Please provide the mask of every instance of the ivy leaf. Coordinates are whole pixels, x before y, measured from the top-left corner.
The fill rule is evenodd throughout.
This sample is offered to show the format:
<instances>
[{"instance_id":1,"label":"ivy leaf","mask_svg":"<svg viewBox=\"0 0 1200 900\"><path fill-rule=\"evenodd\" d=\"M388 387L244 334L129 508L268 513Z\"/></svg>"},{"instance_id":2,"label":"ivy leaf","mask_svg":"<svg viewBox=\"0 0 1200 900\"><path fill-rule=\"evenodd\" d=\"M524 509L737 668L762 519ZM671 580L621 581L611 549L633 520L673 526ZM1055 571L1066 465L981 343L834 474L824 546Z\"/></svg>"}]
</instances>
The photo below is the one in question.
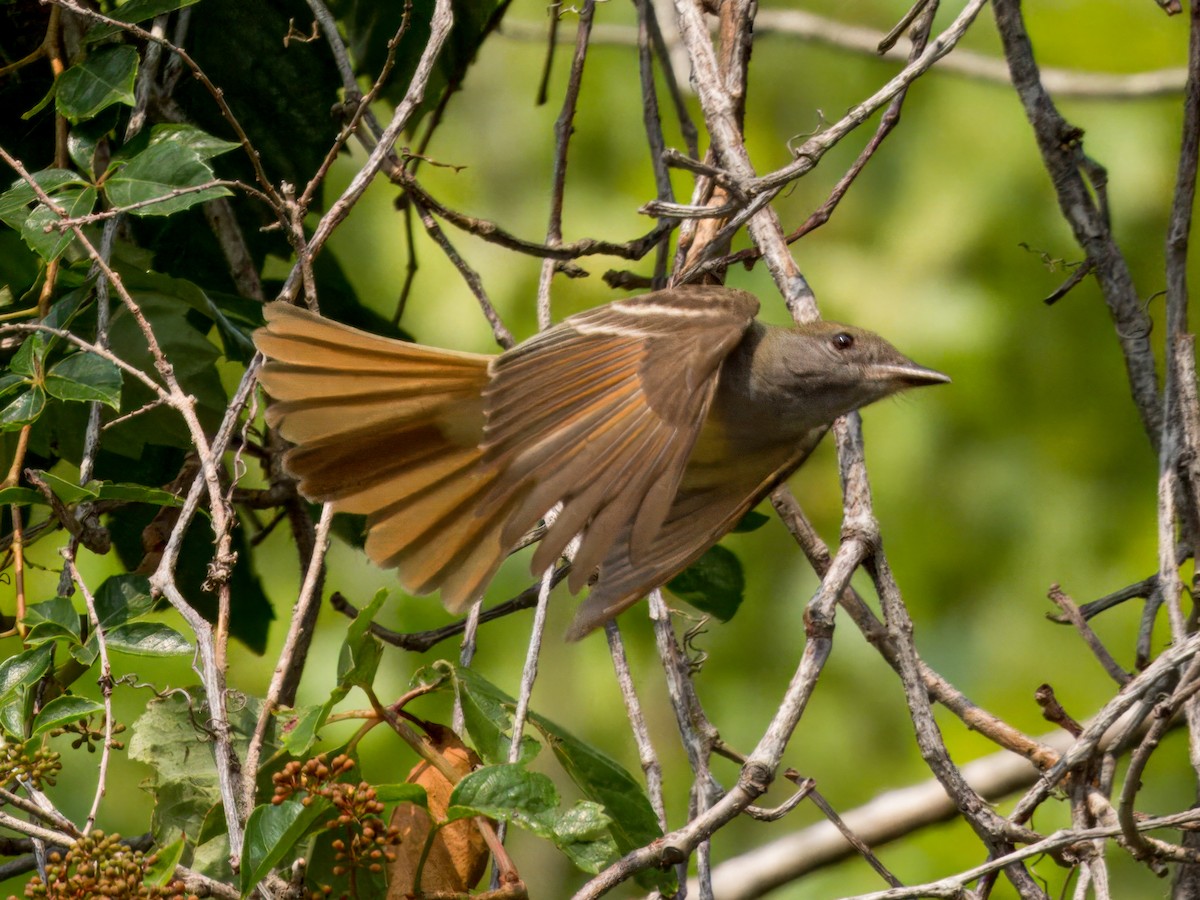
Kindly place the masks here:
<instances>
[{"instance_id":1,"label":"ivy leaf","mask_svg":"<svg viewBox=\"0 0 1200 900\"><path fill-rule=\"evenodd\" d=\"M711 615L723 622L730 620L741 605L744 595L744 574L740 561L735 554L720 545L713 545L694 563L665 585L672 593L703 612Z\"/></svg>"},{"instance_id":2,"label":"ivy leaf","mask_svg":"<svg viewBox=\"0 0 1200 900\"><path fill-rule=\"evenodd\" d=\"M201 159L205 160L238 148L240 144L218 138L193 125L187 124L160 124L153 127L150 137L150 147L163 143L173 143L192 151ZM198 2L198 0L189 0L189 2Z\"/></svg>"},{"instance_id":3,"label":"ivy leaf","mask_svg":"<svg viewBox=\"0 0 1200 900\"><path fill-rule=\"evenodd\" d=\"M45 407L46 400L44 390L39 386L35 385L12 401L0 411L0 431L16 430L38 419Z\"/></svg>"},{"instance_id":4,"label":"ivy leaf","mask_svg":"<svg viewBox=\"0 0 1200 900\"><path fill-rule=\"evenodd\" d=\"M22 229L30 213L29 206L37 200L37 196L31 186L23 179L19 179L6 191L0 195L0 220L18 232ZM52 196L66 185L84 186L88 183L72 171L65 169L46 169L32 174L32 179L46 193Z\"/></svg>"},{"instance_id":5,"label":"ivy leaf","mask_svg":"<svg viewBox=\"0 0 1200 900\"><path fill-rule=\"evenodd\" d=\"M105 188L108 199L115 207L124 207L156 200L162 201L129 210L130 214L137 216L166 216L206 201L232 194L226 187L214 186L198 191L172 196L176 191L200 185L213 180L215 176L212 169L196 150L175 141L165 140L151 145L131 159L108 178Z\"/></svg>"},{"instance_id":6,"label":"ivy leaf","mask_svg":"<svg viewBox=\"0 0 1200 900\"><path fill-rule=\"evenodd\" d=\"M74 124L91 118L107 107L118 103L133 106L135 102L134 88L138 65L138 54L135 48L125 45L114 45L104 48L64 72L57 82L55 99L57 111Z\"/></svg>"},{"instance_id":7,"label":"ivy leaf","mask_svg":"<svg viewBox=\"0 0 1200 900\"><path fill-rule=\"evenodd\" d=\"M45 375L45 389L51 396L70 401L97 401L116 409L120 408L122 377L121 370L111 361L86 350L68 356L53 366Z\"/></svg>"},{"instance_id":8,"label":"ivy leaf","mask_svg":"<svg viewBox=\"0 0 1200 900\"><path fill-rule=\"evenodd\" d=\"M61 219L58 214L45 205L39 205L26 218L21 229L21 234L27 245L46 261L54 260L63 254L76 237L71 230L61 230L57 227ZM75 218L91 213L96 203L97 191L95 187L88 185L80 187L73 186L60 190L51 195L56 204L64 209L68 217Z\"/></svg>"}]
</instances>

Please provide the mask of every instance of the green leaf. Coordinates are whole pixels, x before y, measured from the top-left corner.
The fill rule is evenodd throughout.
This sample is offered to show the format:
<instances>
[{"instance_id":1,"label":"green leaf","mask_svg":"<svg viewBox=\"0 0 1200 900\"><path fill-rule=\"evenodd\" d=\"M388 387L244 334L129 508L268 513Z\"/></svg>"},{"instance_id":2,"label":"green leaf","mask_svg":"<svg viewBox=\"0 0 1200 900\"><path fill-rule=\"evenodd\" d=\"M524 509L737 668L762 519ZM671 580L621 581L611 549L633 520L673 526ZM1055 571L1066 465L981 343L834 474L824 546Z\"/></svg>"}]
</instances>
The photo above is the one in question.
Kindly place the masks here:
<instances>
[{"instance_id":1,"label":"green leaf","mask_svg":"<svg viewBox=\"0 0 1200 900\"><path fill-rule=\"evenodd\" d=\"M18 740L24 740L26 736L25 726L32 709L31 692L27 687L22 686L12 694L5 698L0 700L0 728L6 734Z\"/></svg>"},{"instance_id":2,"label":"green leaf","mask_svg":"<svg viewBox=\"0 0 1200 900\"><path fill-rule=\"evenodd\" d=\"M110 651L116 651L131 655L155 657L189 656L194 652L194 648L182 634L164 624L147 622L121 624L106 633L106 643Z\"/></svg>"},{"instance_id":3,"label":"green leaf","mask_svg":"<svg viewBox=\"0 0 1200 900\"><path fill-rule=\"evenodd\" d=\"M163 887L173 880L176 867L180 864L186 844L186 838L181 835L179 839L157 849L154 853L154 862L147 866L144 873L143 884L151 886Z\"/></svg>"},{"instance_id":4,"label":"green leaf","mask_svg":"<svg viewBox=\"0 0 1200 900\"><path fill-rule=\"evenodd\" d=\"M465 776L455 787L450 798L447 817L450 821L475 815L484 815L495 819L513 822L542 837L553 838L553 829L559 798L552 781L545 775L529 771L520 765L503 764L479 768Z\"/></svg>"},{"instance_id":5,"label":"green leaf","mask_svg":"<svg viewBox=\"0 0 1200 900\"><path fill-rule=\"evenodd\" d=\"M100 50L64 72L58 80L55 100L57 111L73 123L92 117L109 106L118 103L132 106L135 102L134 88L138 65L138 54L134 48L126 45L111 45Z\"/></svg>"},{"instance_id":6,"label":"green leaf","mask_svg":"<svg viewBox=\"0 0 1200 900\"><path fill-rule=\"evenodd\" d=\"M255 808L247 820L241 867L241 890L244 897L281 862L310 831L319 826L333 805L322 798L306 806L298 800L290 799L276 805L262 805Z\"/></svg>"},{"instance_id":7,"label":"green leaf","mask_svg":"<svg viewBox=\"0 0 1200 900\"><path fill-rule=\"evenodd\" d=\"M257 350L249 336L250 331L262 324L260 312L252 327L241 327L229 318L208 292L193 282L157 273L122 267L120 269L125 285L140 303L149 295L158 294L180 301L209 319L216 325L221 337L226 358L247 363Z\"/></svg>"},{"instance_id":8,"label":"green leaf","mask_svg":"<svg viewBox=\"0 0 1200 900\"><path fill-rule=\"evenodd\" d=\"M732 533L745 533L757 530L767 523L771 517L756 510L749 510L734 527Z\"/></svg>"},{"instance_id":9,"label":"green leaf","mask_svg":"<svg viewBox=\"0 0 1200 900\"><path fill-rule=\"evenodd\" d=\"M507 763L516 704L513 698L472 670L439 660L430 669L450 676L464 713L464 721L473 746L484 762L489 765ZM540 745L532 737L525 735L522 739L522 746L518 763L527 765L540 751ZM419 672L415 679L424 677Z\"/></svg>"},{"instance_id":10,"label":"green leaf","mask_svg":"<svg viewBox=\"0 0 1200 900\"><path fill-rule=\"evenodd\" d=\"M339 655L337 678L339 686L357 685L370 688L383 651L382 644L369 630L371 622L387 597L387 589L380 589L371 601L350 624Z\"/></svg>"},{"instance_id":11,"label":"green leaf","mask_svg":"<svg viewBox=\"0 0 1200 900\"><path fill-rule=\"evenodd\" d=\"M101 626L108 631L151 612L154 606L154 600L150 592L149 580L146 576L135 574L112 575L102 583L95 595L97 613Z\"/></svg>"},{"instance_id":12,"label":"green leaf","mask_svg":"<svg viewBox=\"0 0 1200 900\"><path fill-rule=\"evenodd\" d=\"M113 10L112 17L121 21L129 23L136 23L192 5L200 0L130 0Z\"/></svg>"},{"instance_id":13,"label":"green leaf","mask_svg":"<svg viewBox=\"0 0 1200 900\"><path fill-rule=\"evenodd\" d=\"M18 396L0 411L0 431L15 430L38 419L45 407L46 401L44 389L36 385Z\"/></svg>"},{"instance_id":14,"label":"green leaf","mask_svg":"<svg viewBox=\"0 0 1200 900\"><path fill-rule=\"evenodd\" d=\"M128 751L129 757L150 767L152 775L142 784L155 799L151 828L157 842L164 843L175 840L181 832L191 835L199 835L214 806L221 800L210 738L201 727L209 716L202 687L194 685L163 698L150 701L145 711L132 725ZM231 692L227 706L237 755L244 760L249 734L253 733L262 701ZM265 758L274 752L274 741L269 737L263 750Z\"/></svg>"},{"instance_id":15,"label":"green leaf","mask_svg":"<svg viewBox=\"0 0 1200 900\"><path fill-rule=\"evenodd\" d=\"M376 798L381 802L386 804L393 803L411 803L427 809L428 805L428 797L425 788L417 784L409 783L375 785Z\"/></svg>"},{"instance_id":16,"label":"green leaf","mask_svg":"<svg viewBox=\"0 0 1200 900\"><path fill-rule=\"evenodd\" d=\"M203 184L213 180L215 176L210 166L195 150L175 142L165 141L150 146L135 156L108 178L105 187L106 193L113 206L123 207L155 200L162 200L151 205L128 210L134 216L165 216L218 197L229 196L231 192L224 187L216 186L172 197L175 191Z\"/></svg>"},{"instance_id":17,"label":"green leaf","mask_svg":"<svg viewBox=\"0 0 1200 900\"><path fill-rule=\"evenodd\" d=\"M50 600L30 606L27 610L23 620L30 629L25 640L32 645L43 643L48 640L67 639L77 644L81 639L80 616L69 599L62 597L56 597Z\"/></svg>"},{"instance_id":18,"label":"green leaf","mask_svg":"<svg viewBox=\"0 0 1200 900\"><path fill-rule=\"evenodd\" d=\"M36 716L32 725L31 737L35 737L54 728L61 727L104 710L103 704L98 701L73 695L63 695L55 698L46 704Z\"/></svg>"},{"instance_id":19,"label":"green leaf","mask_svg":"<svg viewBox=\"0 0 1200 900\"><path fill-rule=\"evenodd\" d=\"M32 686L49 670L52 654L48 645L27 650L0 662L0 698L7 701L19 688Z\"/></svg>"},{"instance_id":20,"label":"green leaf","mask_svg":"<svg viewBox=\"0 0 1200 900\"><path fill-rule=\"evenodd\" d=\"M530 721L542 734L560 764L587 799L600 804L611 820L608 828L619 854L624 854L660 838L662 831L644 788L624 767L596 748L584 742L543 716L531 712ZM645 871L638 878L638 883L647 888L657 888L665 894L673 894L675 882L672 872Z\"/></svg>"},{"instance_id":21,"label":"green leaf","mask_svg":"<svg viewBox=\"0 0 1200 900\"><path fill-rule=\"evenodd\" d=\"M53 366L45 375L45 389L50 395L66 401L94 401L103 403L115 409L119 409L122 383L122 371L112 362L91 352L84 351L71 354Z\"/></svg>"},{"instance_id":22,"label":"green leaf","mask_svg":"<svg viewBox=\"0 0 1200 900\"><path fill-rule=\"evenodd\" d=\"M185 392L197 399L196 412L205 428L210 433L218 427L228 401L216 364L221 355L208 337L211 327L206 321L198 326L189 314L189 306L178 297L134 292L134 299L151 324L166 358L173 361L176 374ZM136 459L143 457L145 445L162 445L192 450L192 437L178 414L172 408L158 407L107 430L105 446L110 451ZM155 363L138 324L123 304L114 309L110 325L110 348L115 355L141 371L153 372ZM138 380L130 378L122 392L122 413L138 410L157 396Z\"/></svg>"},{"instance_id":23,"label":"green leaf","mask_svg":"<svg viewBox=\"0 0 1200 900\"><path fill-rule=\"evenodd\" d=\"M30 379L36 377L40 370L46 347L45 335L41 333L34 333L25 339L9 363L9 367L12 372Z\"/></svg>"},{"instance_id":24,"label":"green leaf","mask_svg":"<svg viewBox=\"0 0 1200 900\"><path fill-rule=\"evenodd\" d=\"M52 261L63 254L76 237L71 229L61 230L58 226L62 220L58 214L45 205L39 204L25 220L21 229L22 238L43 260ZM56 192L52 197L56 204L63 209L68 217L75 218L91 214L96 203L97 189L90 185L82 187L70 187Z\"/></svg>"},{"instance_id":25,"label":"green leaf","mask_svg":"<svg viewBox=\"0 0 1200 900\"><path fill-rule=\"evenodd\" d=\"M554 824L554 842L581 871L595 874L616 860L620 854L610 832L612 821L601 805L590 801L580 801L561 815Z\"/></svg>"},{"instance_id":26,"label":"green leaf","mask_svg":"<svg viewBox=\"0 0 1200 900\"><path fill-rule=\"evenodd\" d=\"M19 179L6 191L0 195L0 220L16 231L20 231L29 215L29 206L37 200L34 190L24 179ZM32 174L32 178L44 192L53 196L56 191L65 185L85 186L89 183L74 172L67 169L55 168L40 171Z\"/></svg>"},{"instance_id":27,"label":"green leaf","mask_svg":"<svg viewBox=\"0 0 1200 900\"><path fill-rule=\"evenodd\" d=\"M46 500L40 493L32 489L15 487L11 488L0 489L0 505L26 505L45 504Z\"/></svg>"},{"instance_id":28,"label":"green leaf","mask_svg":"<svg viewBox=\"0 0 1200 900\"><path fill-rule=\"evenodd\" d=\"M44 481L57 498L65 504L72 504L88 500L94 500L97 496L96 492L87 486L81 486L44 470L34 470L40 479Z\"/></svg>"},{"instance_id":29,"label":"green leaf","mask_svg":"<svg viewBox=\"0 0 1200 900\"><path fill-rule=\"evenodd\" d=\"M0 397L11 393L21 386L29 383L29 379L19 374L9 373L0 376Z\"/></svg>"},{"instance_id":30,"label":"green leaf","mask_svg":"<svg viewBox=\"0 0 1200 900\"><path fill-rule=\"evenodd\" d=\"M182 507L184 503L183 498L163 489L149 487L144 485L123 483L103 483L91 482L96 486L96 497L101 500L148 503L157 506Z\"/></svg>"},{"instance_id":31,"label":"green leaf","mask_svg":"<svg viewBox=\"0 0 1200 900\"><path fill-rule=\"evenodd\" d=\"M305 758L316 741L318 731L324 724L334 704L344 697L347 691L343 688L335 692L340 696L325 703L312 705L292 710L283 710L278 713L281 747L290 755L297 758Z\"/></svg>"},{"instance_id":32,"label":"green leaf","mask_svg":"<svg viewBox=\"0 0 1200 900\"><path fill-rule=\"evenodd\" d=\"M694 563L665 585L672 593L703 612L711 615L723 622L729 621L737 611L743 601L745 584L742 566L735 554L720 545L713 545Z\"/></svg>"},{"instance_id":33,"label":"green leaf","mask_svg":"<svg viewBox=\"0 0 1200 900\"><path fill-rule=\"evenodd\" d=\"M240 144L218 138L193 125L187 124L160 124L153 127L150 138L150 147L162 143L174 143L191 150L200 158L205 160L238 148ZM198 2L198 0L189 0L189 2Z\"/></svg>"}]
</instances>

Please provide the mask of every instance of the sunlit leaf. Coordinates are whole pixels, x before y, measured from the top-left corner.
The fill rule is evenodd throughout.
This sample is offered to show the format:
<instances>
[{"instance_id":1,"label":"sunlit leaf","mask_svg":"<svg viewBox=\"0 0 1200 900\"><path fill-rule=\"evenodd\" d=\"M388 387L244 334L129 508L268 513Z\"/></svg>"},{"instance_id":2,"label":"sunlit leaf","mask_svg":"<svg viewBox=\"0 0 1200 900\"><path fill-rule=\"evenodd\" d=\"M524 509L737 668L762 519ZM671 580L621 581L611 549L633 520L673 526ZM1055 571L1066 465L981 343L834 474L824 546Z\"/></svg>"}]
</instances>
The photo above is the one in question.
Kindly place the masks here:
<instances>
[{"instance_id":1,"label":"sunlit leaf","mask_svg":"<svg viewBox=\"0 0 1200 900\"><path fill-rule=\"evenodd\" d=\"M73 695L58 696L47 703L35 716L32 727L31 736L35 737L52 729L64 726L104 710L104 705L98 701Z\"/></svg>"}]
</instances>

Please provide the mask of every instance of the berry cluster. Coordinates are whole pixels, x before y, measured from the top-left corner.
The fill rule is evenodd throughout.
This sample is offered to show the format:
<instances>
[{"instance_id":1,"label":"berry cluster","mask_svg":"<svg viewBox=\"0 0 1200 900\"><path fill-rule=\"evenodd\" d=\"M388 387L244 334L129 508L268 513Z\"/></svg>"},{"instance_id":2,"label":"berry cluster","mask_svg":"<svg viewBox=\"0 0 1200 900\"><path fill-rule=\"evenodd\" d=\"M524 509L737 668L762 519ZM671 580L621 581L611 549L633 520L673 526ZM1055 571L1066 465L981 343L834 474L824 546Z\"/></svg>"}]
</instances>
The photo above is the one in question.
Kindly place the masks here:
<instances>
[{"instance_id":1,"label":"berry cluster","mask_svg":"<svg viewBox=\"0 0 1200 900\"><path fill-rule=\"evenodd\" d=\"M54 729L50 732L51 736L57 736L65 734L76 734L75 738L71 744L72 749L78 749L86 744L87 752L92 753L104 742L104 733L103 718L98 725L92 726L90 717L67 725L61 728ZM120 734L126 730L126 726L120 723L115 723L112 730L113 734ZM124 743L114 740L112 744L112 749L123 749Z\"/></svg>"},{"instance_id":2,"label":"berry cluster","mask_svg":"<svg viewBox=\"0 0 1200 900\"><path fill-rule=\"evenodd\" d=\"M10 782L31 783L38 790L42 790L44 786L54 786L56 782L56 775L63 768L59 753L39 746L40 741L30 741L25 743L6 743L0 750L0 786L8 786Z\"/></svg>"},{"instance_id":3,"label":"berry cluster","mask_svg":"<svg viewBox=\"0 0 1200 900\"><path fill-rule=\"evenodd\" d=\"M329 800L338 815L324 823L327 830L341 833L331 841L336 859L331 873L338 876L352 874L352 870L363 869L376 873L382 872L385 864L395 858L391 849L400 842L398 829L386 826L380 817L385 808L372 785L364 781L354 784L336 780L354 768L355 762L343 753L327 764L323 754L303 762L293 761L273 776L274 790L273 803L278 804L298 794L304 794L300 801L307 806L318 796ZM325 886L324 890L327 894L331 889Z\"/></svg>"},{"instance_id":4,"label":"berry cluster","mask_svg":"<svg viewBox=\"0 0 1200 900\"><path fill-rule=\"evenodd\" d=\"M24 897L51 900L81 900L100 897L119 898L168 898L172 900L196 900L196 895L188 893L182 881L174 881L162 886L145 883L146 869L156 861L156 857L131 848L121 842L118 834L107 835L98 830L81 838L64 853L52 852L47 859L45 884L37 875L25 886Z\"/></svg>"}]
</instances>

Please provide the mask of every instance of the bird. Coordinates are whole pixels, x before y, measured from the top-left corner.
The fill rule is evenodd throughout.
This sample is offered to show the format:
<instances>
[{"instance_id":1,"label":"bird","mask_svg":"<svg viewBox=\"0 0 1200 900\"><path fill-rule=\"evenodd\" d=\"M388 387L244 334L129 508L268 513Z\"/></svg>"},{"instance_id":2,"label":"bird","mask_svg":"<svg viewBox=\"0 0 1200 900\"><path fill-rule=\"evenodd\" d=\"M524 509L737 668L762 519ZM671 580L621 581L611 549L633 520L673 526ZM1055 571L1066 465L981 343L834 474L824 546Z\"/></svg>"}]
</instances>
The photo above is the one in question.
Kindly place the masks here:
<instances>
[{"instance_id":1,"label":"bird","mask_svg":"<svg viewBox=\"0 0 1200 900\"><path fill-rule=\"evenodd\" d=\"M530 565L535 576L554 565L577 537L567 586L573 594L590 585L566 637L575 641L608 621L689 566L803 463L835 418L908 388L949 382L947 375L914 363L876 333L821 319L789 328L758 322L759 300L749 292L717 285L684 285L617 300L567 318L497 356L439 349L359 331L280 300L264 306L265 325L252 336L265 361L258 377L270 400L264 419L292 445L282 461L303 497L367 517L366 553L377 565L396 569L400 585L412 595L439 592L445 608L459 615L480 597L505 558L540 521L547 523Z\"/></svg>"}]
</instances>

